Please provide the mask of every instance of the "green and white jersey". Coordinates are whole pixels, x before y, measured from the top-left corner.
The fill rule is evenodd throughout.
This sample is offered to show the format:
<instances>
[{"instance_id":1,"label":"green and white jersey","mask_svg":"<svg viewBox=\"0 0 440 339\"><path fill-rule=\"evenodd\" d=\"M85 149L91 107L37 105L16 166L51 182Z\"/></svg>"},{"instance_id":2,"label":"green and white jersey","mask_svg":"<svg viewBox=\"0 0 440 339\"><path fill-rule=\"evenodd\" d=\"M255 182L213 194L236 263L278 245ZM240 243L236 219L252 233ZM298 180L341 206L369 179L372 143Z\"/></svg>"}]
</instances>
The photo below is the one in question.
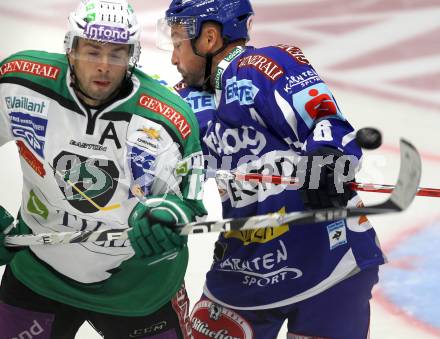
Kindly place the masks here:
<instances>
[{"instance_id":1,"label":"green and white jersey","mask_svg":"<svg viewBox=\"0 0 440 339\"><path fill-rule=\"evenodd\" d=\"M200 174L203 163L199 141L199 131L195 117L186 103L155 80L136 69L133 75L133 88L128 95L99 110L91 110L83 106L70 86L71 78L65 55L34 51L25 51L12 56L0 63L0 145L14 140L18 147L23 175L23 189L20 216L20 230L34 233L95 230L102 229L126 229L129 214L138 201L133 195L133 190L147 194L177 193L198 216L206 213L202 203L202 178ZM149 314L166 303L182 284L189 255L186 248L174 256L152 265L134 257L134 252L127 240L63 245L33 246L18 253L10 264L16 277L34 291L47 297L78 307L100 312L129 316ZM187 176L175 177L175 169L181 159L194 166Z\"/></svg>"}]
</instances>

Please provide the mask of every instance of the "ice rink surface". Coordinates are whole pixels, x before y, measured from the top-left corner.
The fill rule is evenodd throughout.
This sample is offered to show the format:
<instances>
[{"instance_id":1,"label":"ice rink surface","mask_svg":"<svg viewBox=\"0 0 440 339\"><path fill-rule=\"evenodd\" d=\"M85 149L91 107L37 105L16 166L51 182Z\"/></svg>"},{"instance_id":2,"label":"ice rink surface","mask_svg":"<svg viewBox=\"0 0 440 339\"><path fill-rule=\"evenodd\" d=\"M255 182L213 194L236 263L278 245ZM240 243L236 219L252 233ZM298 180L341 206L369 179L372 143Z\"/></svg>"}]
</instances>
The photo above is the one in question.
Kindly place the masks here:
<instances>
[{"instance_id":1,"label":"ice rink surface","mask_svg":"<svg viewBox=\"0 0 440 339\"><path fill-rule=\"evenodd\" d=\"M252 44L256 46L284 43L300 47L320 75L330 87L345 115L356 128L375 126L383 132L384 144L380 149L365 154L363 167L357 181L393 184L398 174L399 160L399 138L403 137L412 142L420 151L423 163L422 186L440 188L440 0L252 0L255 11ZM408 210L403 213L371 218L390 262L381 269L381 281L375 288L372 302L371 339L440 338L440 198L418 197ZM35 49L61 52L66 25L67 14L76 7L78 1L64 0L16 0L0 2L0 59L22 49ZM160 0L133 0L132 3L144 27L142 40L143 52L141 63L147 73L157 73L171 82L178 80L178 75L170 63L170 54L156 50L154 46L155 22L162 15L169 1ZM215 235L189 236L190 261L186 279L189 294L192 304L200 297L205 273L210 265ZM0 204L15 213L19 210L21 180L17 153L13 144L8 144L0 149ZM205 196L211 219L220 218L219 202L214 185L210 182ZM384 194L361 193L366 204L385 200ZM99 338L86 324L76 336L81 339ZM284 332L278 338L285 338Z\"/></svg>"}]
</instances>

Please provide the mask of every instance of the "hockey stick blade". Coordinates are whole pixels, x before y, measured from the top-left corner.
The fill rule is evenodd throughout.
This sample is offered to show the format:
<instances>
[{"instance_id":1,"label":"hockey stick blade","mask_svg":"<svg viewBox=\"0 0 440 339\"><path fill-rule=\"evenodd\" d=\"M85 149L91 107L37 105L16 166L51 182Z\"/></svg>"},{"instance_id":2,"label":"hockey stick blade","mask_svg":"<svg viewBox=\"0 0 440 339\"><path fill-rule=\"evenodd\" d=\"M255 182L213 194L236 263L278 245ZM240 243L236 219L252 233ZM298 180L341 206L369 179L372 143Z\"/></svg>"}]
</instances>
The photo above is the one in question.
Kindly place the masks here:
<instances>
[{"instance_id":1,"label":"hockey stick blade","mask_svg":"<svg viewBox=\"0 0 440 339\"><path fill-rule=\"evenodd\" d=\"M365 207L347 208L337 208L292 212L283 215L278 213L234 219L227 219L215 221L194 222L177 226L180 234L183 235L212 232L222 232L234 230L241 230L280 226L288 223L303 224L323 222L366 215L372 215L404 211L410 205L417 193L421 175L421 161L419 153L411 143L402 139L400 145L401 162L397 183L388 200L379 204ZM9 247L25 246L46 244L46 245L119 240L126 240L128 229L123 230L104 230L81 232L46 233L34 235L5 236L5 245Z\"/></svg>"}]
</instances>

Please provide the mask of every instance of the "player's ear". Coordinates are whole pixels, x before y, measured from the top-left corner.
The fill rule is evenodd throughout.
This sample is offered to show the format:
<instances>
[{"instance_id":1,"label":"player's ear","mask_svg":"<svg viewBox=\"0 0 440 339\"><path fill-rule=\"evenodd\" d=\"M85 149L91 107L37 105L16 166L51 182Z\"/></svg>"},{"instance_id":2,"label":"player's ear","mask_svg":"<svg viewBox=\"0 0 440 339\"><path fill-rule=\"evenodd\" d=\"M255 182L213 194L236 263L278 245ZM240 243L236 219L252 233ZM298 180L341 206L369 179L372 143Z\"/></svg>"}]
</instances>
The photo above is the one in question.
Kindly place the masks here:
<instances>
[{"instance_id":1,"label":"player's ear","mask_svg":"<svg viewBox=\"0 0 440 339\"><path fill-rule=\"evenodd\" d=\"M208 22L203 25L201 36L202 44L203 45L199 47L205 48L206 52L211 52L219 49L223 44L223 40L221 34L221 27L217 24L212 22Z\"/></svg>"}]
</instances>

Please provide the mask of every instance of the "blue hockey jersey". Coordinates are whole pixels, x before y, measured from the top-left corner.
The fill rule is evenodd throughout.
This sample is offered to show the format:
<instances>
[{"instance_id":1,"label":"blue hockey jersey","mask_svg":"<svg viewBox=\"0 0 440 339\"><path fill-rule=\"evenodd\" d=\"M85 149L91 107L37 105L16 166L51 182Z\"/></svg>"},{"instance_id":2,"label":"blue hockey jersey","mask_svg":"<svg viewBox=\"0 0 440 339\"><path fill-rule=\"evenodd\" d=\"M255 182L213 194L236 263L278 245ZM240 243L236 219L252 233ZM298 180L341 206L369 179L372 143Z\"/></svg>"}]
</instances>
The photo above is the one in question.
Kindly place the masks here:
<instances>
[{"instance_id":1,"label":"blue hockey jersey","mask_svg":"<svg viewBox=\"0 0 440 339\"><path fill-rule=\"evenodd\" d=\"M205 156L209 167L246 172L290 176L295 174L294 158L303 153L312 151L323 146L337 148L345 154L362 158L361 150L354 140L354 130L340 110L330 90L307 60L299 48L285 45L278 45L258 49L251 47L236 47L218 66L215 75L215 93L202 92L179 83L175 88L194 110L199 121ZM377 241L375 231L364 216L358 219L303 225L286 225L256 230L236 231L221 234L216 244L213 264L206 277L204 292L208 297L225 306L240 309L265 309L287 305L316 295L361 269L384 263L384 258ZM303 210L304 206L298 192L287 186L261 183L230 181L217 181L222 200L223 216L229 218L259 215L274 212L284 213ZM349 202L350 206L362 204L356 194Z\"/></svg>"}]
</instances>

